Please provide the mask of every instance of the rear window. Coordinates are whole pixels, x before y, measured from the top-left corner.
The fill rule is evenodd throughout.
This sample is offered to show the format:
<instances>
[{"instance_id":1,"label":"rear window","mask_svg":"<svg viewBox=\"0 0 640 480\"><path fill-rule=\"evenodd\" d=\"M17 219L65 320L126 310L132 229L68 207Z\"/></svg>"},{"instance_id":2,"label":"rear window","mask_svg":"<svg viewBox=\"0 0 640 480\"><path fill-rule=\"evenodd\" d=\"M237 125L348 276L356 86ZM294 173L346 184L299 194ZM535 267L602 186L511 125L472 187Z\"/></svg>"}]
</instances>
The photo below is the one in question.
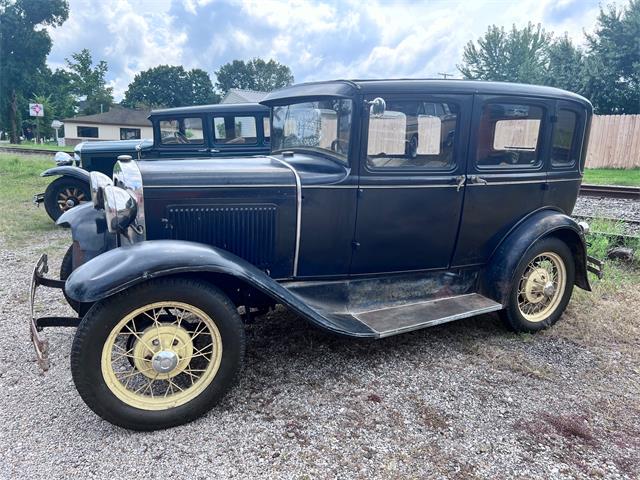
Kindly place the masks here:
<instances>
[{"instance_id":1,"label":"rear window","mask_svg":"<svg viewBox=\"0 0 640 480\"><path fill-rule=\"evenodd\" d=\"M202 118L177 118L175 119L166 119L159 122L161 138L161 144L166 145L195 144L201 144L204 142L202 122Z\"/></svg>"},{"instance_id":2,"label":"rear window","mask_svg":"<svg viewBox=\"0 0 640 480\"><path fill-rule=\"evenodd\" d=\"M493 168L536 167L540 165L541 160L539 148L542 128L542 121L544 114L544 109L536 105L504 103L486 103L483 108L478 131L476 162L479 168Z\"/></svg>"},{"instance_id":3,"label":"rear window","mask_svg":"<svg viewBox=\"0 0 640 480\"><path fill-rule=\"evenodd\" d=\"M214 136L216 143L225 144L253 144L257 143L256 123L255 117L251 116L226 116L224 117L214 117L213 124Z\"/></svg>"},{"instance_id":4,"label":"rear window","mask_svg":"<svg viewBox=\"0 0 640 480\"><path fill-rule=\"evenodd\" d=\"M553 132L552 149L551 158L553 166L570 166L576 161L577 151L577 146L576 131L578 120L578 115L574 111L562 109L558 111L557 120L554 125Z\"/></svg>"}]
</instances>

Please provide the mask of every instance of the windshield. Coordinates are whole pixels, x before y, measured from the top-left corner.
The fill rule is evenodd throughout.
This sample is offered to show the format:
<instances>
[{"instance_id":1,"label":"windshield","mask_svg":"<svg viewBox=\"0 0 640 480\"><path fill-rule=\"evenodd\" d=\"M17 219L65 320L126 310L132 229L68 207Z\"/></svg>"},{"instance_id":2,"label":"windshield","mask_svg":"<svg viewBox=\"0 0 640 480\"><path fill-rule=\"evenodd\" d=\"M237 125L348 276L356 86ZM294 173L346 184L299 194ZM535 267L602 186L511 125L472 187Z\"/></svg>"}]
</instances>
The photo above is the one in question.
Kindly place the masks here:
<instances>
[{"instance_id":1,"label":"windshield","mask_svg":"<svg viewBox=\"0 0 640 480\"><path fill-rule=\"evenodd\" d=\"M350 134L352 118L352 101L345 99L328 99L273 107L273 119L272 146L274 152L290 149L299 149L310 150L329 155L346 164L349 150Z\"/></svg>"}]
</instances>

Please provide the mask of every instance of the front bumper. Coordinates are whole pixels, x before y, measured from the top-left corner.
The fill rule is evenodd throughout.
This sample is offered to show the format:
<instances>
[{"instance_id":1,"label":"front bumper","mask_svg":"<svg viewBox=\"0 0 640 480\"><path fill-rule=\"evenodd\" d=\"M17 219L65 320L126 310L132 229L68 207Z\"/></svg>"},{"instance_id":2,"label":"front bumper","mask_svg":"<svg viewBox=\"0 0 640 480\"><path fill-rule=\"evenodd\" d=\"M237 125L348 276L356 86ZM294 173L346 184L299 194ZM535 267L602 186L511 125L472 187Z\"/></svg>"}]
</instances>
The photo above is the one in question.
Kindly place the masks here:
<instances>
[{"instance_id":1,"label":"front bumper","mask_svg":"<svg viewBox=\"0 0 640 480\"><path fill-rule=\"evenodd\" d=\"M34 268L31 280L29 306L30 304L30 317L29 321L30 337L35 349L38 365L45 371L49 369L49 346L48 342L41 333L44 327L77 327L81 319L77 317L68 317L52 316L36 317L35 306L35 298L38 287L41 286L59 289L63 289L65 282L61 280L50 279L45 277L48 272L48 258L46 254L42 254Z\"/></svg>"}]
</instances>

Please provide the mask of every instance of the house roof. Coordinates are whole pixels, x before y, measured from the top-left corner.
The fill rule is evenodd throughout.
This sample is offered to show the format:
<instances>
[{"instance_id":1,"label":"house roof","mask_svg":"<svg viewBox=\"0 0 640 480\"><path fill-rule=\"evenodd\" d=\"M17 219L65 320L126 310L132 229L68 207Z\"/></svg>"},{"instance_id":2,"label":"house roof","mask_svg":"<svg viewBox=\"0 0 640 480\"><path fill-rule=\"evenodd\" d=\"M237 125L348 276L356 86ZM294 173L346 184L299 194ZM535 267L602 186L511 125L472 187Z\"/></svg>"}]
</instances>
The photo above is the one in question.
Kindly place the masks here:
<instances>
[{"instance_id":1,"label":"house roof","mask_svg":"<svg viewBox=\"0 0 640 480\"><path fill-rule=\"evenodd\" d=\"M113 125L136 126L151 126L151 122L147 119L151 111L147 109L130 109L117 105L112 105L109 111L97 114L72 117L63 119L63 122L90 124L96 124L100 125L105 124Z\"/></svg>"},{"instance_id":2,"label":"house roof","mask_svg":"<svg viewBox=\"0 0 640 480\"><path fill-rule=\"evenodd\" d=\"M256 91L252 90L240 89L229 89L229 90L220 103L224 104L233 103L257 103L261 101L269 92Z\"/></svg>"}]
</instances>

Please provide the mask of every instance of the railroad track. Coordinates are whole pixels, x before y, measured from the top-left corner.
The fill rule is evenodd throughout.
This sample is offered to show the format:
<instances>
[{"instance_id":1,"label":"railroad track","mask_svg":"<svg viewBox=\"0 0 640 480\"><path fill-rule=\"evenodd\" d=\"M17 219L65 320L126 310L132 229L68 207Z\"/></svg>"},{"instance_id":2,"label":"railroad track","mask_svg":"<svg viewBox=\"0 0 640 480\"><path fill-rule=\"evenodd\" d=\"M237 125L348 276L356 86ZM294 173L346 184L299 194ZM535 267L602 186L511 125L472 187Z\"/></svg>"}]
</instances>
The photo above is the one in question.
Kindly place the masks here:
<instances>
[{"instance_id":1,"label":"railroad track","mask_svg":"<svg viewBox=\"0 0 640 480\"><path fill-rule=\"evenodd\" d=\"M44 149L26 148L12 147L8 147L0 146L0 153L6 153L26 155L50 156L54 156L57 152L52 150Z\"/></svg>"},{"instance_id":2,"label":"railroad track","mask_svg":"<svg viewBox=\"0 0 640 480\"><path fill-rule=\"evenodd\" d=\"M611 185L604 185L582 184L580 188L580 195L587 196L592 196L610 198L615 198L636 200L640 200L640 187L621 186Z\"/></svg>"}]
</instances>

